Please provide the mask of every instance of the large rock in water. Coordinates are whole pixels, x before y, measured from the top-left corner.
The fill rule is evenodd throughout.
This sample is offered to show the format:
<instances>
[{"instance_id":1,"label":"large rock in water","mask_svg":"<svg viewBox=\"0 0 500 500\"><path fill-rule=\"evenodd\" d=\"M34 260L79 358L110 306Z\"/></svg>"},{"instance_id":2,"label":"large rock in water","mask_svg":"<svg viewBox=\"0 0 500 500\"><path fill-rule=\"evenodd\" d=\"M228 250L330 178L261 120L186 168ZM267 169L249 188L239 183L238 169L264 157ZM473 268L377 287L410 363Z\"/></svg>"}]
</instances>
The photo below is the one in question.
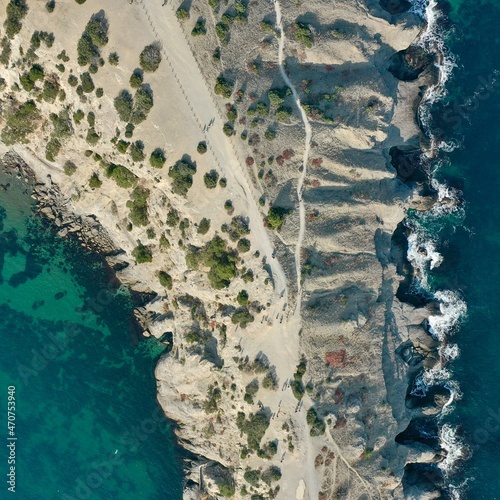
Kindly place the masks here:
<instances>
[{"instance_id":1,"label":"large rock in water","mask_svg":"<svg viewBox=\"0 0 500 500\"><path fill-rule=\"evenodd\" d=\"M413 81L417 79L425 69L431 66L434 61L434 56L426 51L425 49L416 45L411 45L406 49L398 52L389 58L389 66L388 70L393 74L393 76L402 81Z\"/></svg>"},{"instance_id":2,"label":"large rock in water","mask_svg":"<svg viewBox=\"0 0 500 500\"><path fill-rule=\"evenodd\" d=\"M409 10L412 4L407 0L380 0L380 4L382 8L391 14L397 14L405 12Z\"/></svg>"},{"instance_id":3,"label":"large rock in water","mask_svg":"<svg viewBox=\"0 0 500 500\"><path fill-rule=\"evenodd\" d=\"M391 164L396 170L398 178L404 182L410 181L419 182L423 182L427 179L422 168L422 151L416 148L400 146L395 146L390 149L389 153L391 157Z\"/></svg>"}]
</instances>

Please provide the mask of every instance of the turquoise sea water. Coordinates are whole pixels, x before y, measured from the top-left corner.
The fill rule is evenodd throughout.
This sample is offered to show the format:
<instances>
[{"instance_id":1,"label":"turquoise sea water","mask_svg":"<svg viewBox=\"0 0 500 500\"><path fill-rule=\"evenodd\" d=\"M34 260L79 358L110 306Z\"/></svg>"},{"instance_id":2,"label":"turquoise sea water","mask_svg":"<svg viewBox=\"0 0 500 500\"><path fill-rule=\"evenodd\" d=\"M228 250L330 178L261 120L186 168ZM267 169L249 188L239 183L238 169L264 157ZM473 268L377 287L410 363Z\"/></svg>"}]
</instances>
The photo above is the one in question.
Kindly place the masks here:
<instances>
[{"instance_id":1,"label":"turquoise sea water","mask_svg":"<svg viewBox=\"0 0 500 500\"><path fill-rule=\"evenodd\" d=\"M152 339L145 339L133 328L132 299L128 291L113 285L112 276L98 258L82 251L78 245L53 236L33 214L31 200L23 182L0 173L0 184L11 184L6 191L0 191L0 402L2 453L0 457L0 498L8 498L7 397L8 386L15 386L16 410L15 426L16 494L22 500L59 499L140 499L149 500L182 498L182 455L175 442L170 424L166 421L156 402L155 365L165 346Z\"/></svg>"},{"instance_id":2,"label":"turquoise sea water","mask_svg":"<svg viewBox=\"0 0 500 500\"><path fill-rule=\"evenodd\" d=\"M459 440L453 444L457 449L462 441L467 460L458 460L449 473L448 480L451 485L460 486L461 498L472 499L500 499L500 347L500 163L498 152L500 140L500 3L489 0L454 0L448 4L452 8L447 15L451 21L451 30L446 38L447 46L456 59L456 66L446 86L449 95L432 106L432 126L449 144L454 143L460 147L441 156L442 165L436 175L442 181L459 190L463 201L460 211L442 216L440 220L425 221L429 232L439 233L437 249L444 257L444 263L430 274L433 290L445 289L455 291L467 304L467 316L454 330L452 340L460 348L460 356L446 367L461 388L462 398L454 403L454 410L441 420L456 429Z\"/></svg>"}]
</instances>

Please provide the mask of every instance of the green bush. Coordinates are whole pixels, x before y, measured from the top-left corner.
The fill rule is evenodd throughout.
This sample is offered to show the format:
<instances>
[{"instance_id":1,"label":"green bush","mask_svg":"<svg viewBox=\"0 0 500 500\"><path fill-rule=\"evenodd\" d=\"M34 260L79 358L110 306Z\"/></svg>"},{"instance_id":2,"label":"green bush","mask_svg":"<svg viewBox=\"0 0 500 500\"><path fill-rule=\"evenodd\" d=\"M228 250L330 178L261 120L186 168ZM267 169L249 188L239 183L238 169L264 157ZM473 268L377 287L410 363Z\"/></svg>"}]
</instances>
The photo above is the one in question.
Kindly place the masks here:
<instances>
[{"instance_id":1,"label":"green bush","mask_svg":"<svg viewBox=\"0 0 500 500\"><path fill-rule=\"evenodd\" d=\"M244 479L251 485L257 487L260 480L260 474L259 470L253 470L249 468L247 468L244 474Z\"/></svg>"},{"instance_id":2,"label":"green bush","mask_svg":"<svg viewBox=\"0 0 500 500\"><path fill-rule=\"evenodd\" d=\"M276 137L277 133L276 130L270 127L268 127L264 134L265 138L269 141L273 141Z\"/></svg>"},{"instance_id":3,"label":"green bush","mask_svg":"<svg viewBox=\"0 0 500 500\"><path fill-rule=\"evenodd\" d=\"M103 97L104 93L104 91L102 87L98 87L100 88L97 88L95 94L96 92L96 97L100 98Z\"/></svg>"},{"instance_id":4,"label":"green bush","mask_svg":"<svg viewBox=\"0 0 500 500\"><path fill-rule=\"evenodd\" d=\"M59 89L58 83L52 80L46 80L44 83L43 91L42 96L45 101L51 103L53 103L58 95Z\"/></svg>"},{"instance_id":5,"label":"green bush","mask_svg":"<svg viewBox=\"0 0 500 500\"><path fill-rule=\"evenodd\" d=\"M81 82L82 88L84 93L90 93L94 91L95 87L93 80L91 76L88 72L84 72L81 76Z\"/></svg>"},{"instance_id":6,"label":"green bush","mask_svg":"<svg viewBox=\"0 0 500 500\"><path fill-rule=\"evenodd\" d=\"M276 109L283 105L284 101L285 101L286 91L285 89L273 89L269 90L267 95L271 106Z\"/></svg>"},{"instance_id":7,"label":"green bush","mask_svg":"<svg viewBox=\"0 0 500 500\"><path fill-rule=\"evenodd\" d=\"M86 0L74 0L77 2L75 3L81 4L85 3Z\"/></svg>"},{"instance_id":8,"label":"green bush","mask_svg":"<svg viewBox=\"0 0 500 500\"><path fill-rule=\"evenodd\" d=\"M64 173L69 176L73 175L76 172L77 168L74 162L73 162L69 160L67 161L66 161L63 167Z\"/></svg>"},{"instance_id":9,"label":"green bush","mask_svg":"<svg viewBox=\"0 0 500 500\"><path fill-rule=\"evenodd\" d=\"M134 97L134 109L130 121L135 124L142 122L147 116L150 110L153 106L153 95L152 91L149 87L145 85L141 85L137 91Z\"/></svg>"},{"instance_id":10,"label":"green bush","mask_svg":"<svg viewBox=\"0 0 500 500\"><path fill-rule=\"evenodd\" d=\"M6 32L7 36L11 39L17 34L21 31L23 18L25 17L28 11L28 6L26 0L10 0L6 7L7 15L4 25Z\"/></svg>"},{"instance_id":11,"label":"green bush","mask_svg":"<svg viewBox=\"0 0 500 500\"><path fill-rule=\"evenodd\" d=\"M61 144L59 140L54 138L51 138L47 143L46 145L45 156L47 160L53 162L59 153L61 148Z\"/></svg>"},{"instance_id":12,"label":"green bush","mask_svg":"<svg viewBox=\"0 0 500 500\"><path fill-rule=\"evenodd\" d=\"M87 24L85 29L81 37L78 42L77 47L78 58L77 59L79 65L84 66L90 64L95 64L99 62L100 54L99 48L107 44L108 40L108 32L109 26L103 10L98 13L93 15Z\"/></svg>"},{"instance_id":13,"label":"green bush","mask_svg":"<svg viewBox=\"0 0 500 500\"><path fill-rule=\"evenodd\" d=\"M212 169L212 170L204 175L204 180L205 186L209 189L215 189L217 186L219 178L219 176L218 172L214 169Z\"/></svg>"},{"instance_id":14,"label":"green bush","mask_svg":"<svg viewBox=\"0 0 500 500\"><path fill-rule=\"evenodd\" d=\"M280 207L271 207L265 220L268 227L273 230L280 230L283 224L286 217L290 212L291 210Z\"/></svg>"},{"instance_id":15,"label":"green bush","mask_svg":"<svg viewBox=\"0 0 500 500\"><path fill-rule=\"evenodd\" d=\"M11 47L11 43L8 37L4 36L1 41L1 46L2 50L0 54L0 61L3 65L8 66L9 63L12 50Z\"/></svg>"},{"instance_id":16,"label":"green bush","mask_svg":"<svg viewBox=\"0 0 500 500\"><path fill-rule=\"evenodd\" d=\"M234 212L234 208L233 204L231 200L226 200L224 204L224 208L229 215L230 215Z\"/></svg>"},{"instance_id":17,"label":"green bush","mask_svg":"<svg viewBox=\"0 0 500 500\"><path fill-rule=\"evenodd\" d=\"M143 84L144 75L143 77L143 72L140 68L136 68L133 72L129 80L129 82L132 88L136 88L141 87L139 86Z\"/></svg>"},{"instance_id":18,"label":"green bush","mask_svg":"<svg viewBox=\"0 0 500 500\"><path fill-rule=\"evenodd\" d=\"M181 7L179 7L176 12L176 16L180 21L186 20L190 18L190 14L189 11Z\"/></svg>"},{"instance_id":19,"label":"green bush","mask_svg":"<svg viewBox=\"0 0 500 500\"><path fill-rule=\"evenodd\" d=\"M214 92L218 95L220 95L226 98L230 98L233 91L234 85L235 84L225 79L223 75L218 75L220 76L216 79L216 83L214 88Z\"/></svg>"},{"instance_id":20,"label":"green bush","mask_svg":"<svg viewBox=\"0 0 500 500\"><path fill-rule=\"evenodd\" d=\"M197 148L197 152L200 154L202 154L206 153L207 149L207 146L205 141L200 141L198 144Z\"/></svg>"},{"instance_id":21,"label":"green bush","mask_svg":"<svg viewBox=\"0 0 500 500\"><path fill-rule=\"evenodd\" d=\"M88 144L92 145L96 145L100 138L99 134L97 133L93 127L90 127L87 133L86 140Z\"/></svg>"},{"instance_id":22,"label":"green bush","mask_svg":"<svg viewBox=\"0 0 500 500\"><path fill-rule=\"evenodd\" d=\"M221 188L226 188L227 186L227 179L224 177L219 180L219 184Z\"/></svg>"},{"instance_id":23,"label":"green bush","mask_svg":"<svg viewBox=\"0 0 500 500\"><path fill-rule=\"evenodd\" d=\"M206 23L205 19L199 18L191 32L192 37L193 36L201 36L206 34Z\"/></svg>"},{"instance_id":24,"label":"green bush","mask_svg":"<svg viewBox=\"0 0 500 500\"><path fill-rule=\"evenodd\" d=\"M232 122L226 122L223 127L223 131L225 135L229 137L235 134L234 126Z\"/></svg>"},{"instance_id":25,"label":"green bush","mask_svg":"<svg viewBox=\"0 0 500 500\"><path fill-rule=\"evenodd\" d=\"M251 247L250 241L246 238L243 238L239 240L237 246L237 250L241 253L245 253L249 251Z\"/></svg>"},{"instance_id":26,"label":"green bush","mask_svg":"<svg viewBox=\"0 0 500 500\"><path fill-rule=\"evenodd\" d=\"M74 132L72 122L69 113L69 109L63 109L59 114L51 113L50 118L52 122L53 128L52 136L59 139L66 139L70 137Z\"/></svg>"},{"instance_id":27,"label":"green bush","mask_svg":"<svg viewBox=\"0 0 500 500\"><path fill-rule=\"evenodd\" d=\"M54 11L55 5L55 0L49 0L45 5L46 10L50 13L52 13Z\"/></svg>"},{"instance_id":28,"label":"green bush","mask_svg":"<svg viewBox=\"0 0 500 500\"><path fill-rule=\"evenodd\" d=\"M202 218L198 226L198 231L197 229L198 234L203 235L204 235L209 231L210 227L210 220L206 218Z\"/></svg>"},{"instance_id":29,"label":"green bush","mask_svg":"<svg viewBox=\"0 0 500 500\"><path fill-rule=\"evenodd\" d=\"M144 145L142 141L136 141L130 145L130 154L132 161L136 162L140 162L144 160L145 158L144 149Z\"/></svg>"},{"instance_id":30,"label":"green bush","mask_svg":"<svg viewBox=\"0 0 500 500\"><path fill-rule=\"evenodd\" d=\"M87 120L88 124L92 127L95 126L95 113L91 111L87 114Z\"/></svg>"},{"instance_id":31,"label":"green bush","mask_svg":"<svg viewBox=\"0 0 500 500\"><path fill-rule=\"evenodd\" d=\"M39 112L34 101L29 100L24 103L16 105L11 109L6 112L4 110L4 117L6 117L6 124L1 133L2 140L6 145L10 145L18 143L24 143L28 142L27 136L32 133L38 128L40 116Z\"/></svg>"},{"instance_id":32,"label":"green bush","mask_svg":"<svg viewBox=\"0 0 500 500\"><path fill-rule=\"evenodd\" d=\"M132 252L132 256L136 259L137 263L141 263L152 262L152 251L150 247L142 245L142 244L139 240L137 246Z\"/></svg>"},{"instance_id":33,"label":"green bush","mask_svg":"<svg viewBox=\"0 0 500 500\"><path fill-rule=\"evenodd\" d=\"M310 431L310 435L313 437L319 436L325 434L326 426L323 419L319 418L315 409L312 407L307 411L307 415L306 419L308 424L311 428Z\"/></svg>"},{"instance_id":34,"label":"green bush","mask_svg":"<svg viewBox=\"0 0 500 500\"><path fill-rule=\"evenodd\" d=\"M149 224L148 213L148 206L149 190L138 186L131 192L131 200L127 201L127 206L130 210L129 217L131 222L136 226L146 226Z\"/></svg>"},{"instance_id":35,"label":"green bush","mask_svg":"<svg viewBox=\"0 0 500 500\"><path fill-rule=\"evenodd\" d=\"M75 122L77 125L81 122L85 115L83 111L79 109L73 114L73 118Z\"/></svg>"},{"instance_id":36,"label":"green bush","mask_svg":"<svg viewBox=\"0 0 500 500\"><path fill-rule=\"evenodd\" d=\"M99 178L98 174L97 173L93 173L89 180L89 186L94 189L96 188L100 188L102 186L102 182Z\"/></svg>"},{"instance_id":37,"label":"green bush","mask_svg":"<svg viewBox=\"0 0 500 500\"><path fill-rule=\"evenodd\" d=\"M248 419L244 419L244 413L242 419L239 412L237 423L238 426L247 436L248 447L252 450L259 450L261 441L269 425L270 420L264 413L250 414Z\"/></svg>"},{"instance_id":38,"label":"green bush","mask_svg":"<svg viewBox=\"0 0 500 500\"><path fill-rule=\"evenodd\" d=\"M269 370L264 377L262 382L262 386L267 389L277 389L278 385L277 382L276 377L273 371Z\"/></svg>"},{"instance_id":39,"label":"green bush","mask_svg":"<svg viewBox=\"0 0 500 500\"><path fill-rule=\"evenodd\" d=\"M283 123L289 123L292 115L292 109L286 106L282 106L276 111L275 116L277 120Z\"/></svg>"},{"instance_id":40,"label":"green bush","mask_svg":"<svg viewBox=\"0 0 500 500\"><path fill-rule=\"evenodd\" d=\"M231 320L233 324L238 324L242 328L246 328L246 326L250 323L254 321L254 318L250 313L247 308L243 308L239 309L232 315Z\"/></svg>"},{"instance_id":41,"label":"green bush","mask_svg":"<svg viewBox=\"0 0 500 500\"><path fill-rule=\"evenodd\" d=\"M236 216L232 218L230 226L228 230L231 241L236 241L243 236L250 234L250 230L248 220L246 217L239 215L241 216Z\"/></svg>"},{"instance_id":42,"label":"green bush","mask_svg":"<svg viewBox=\"0 0 500 500\"><path fill-rule=\"evenodd\" d=\"M173 286L173 281L171 275L164 271L160 271L158 275L160 284L169 290L171 290Z\"/></svg>"},{"instance_id":43,"label":"green bush","mask_svg":"<svg viewBox=\"0 0 500 500\"><path fill-rule=\"evenodd\" d=\"M176 227L179 222L180 218L178 213L174 208L170 209L167 215L166 224L170 227Z\"/></svg>"},{"instance_id":44,"label":"green bush","mask_svg":"<svg viewBox=\"0 0 500 500\"><path fill-rule=\"evenodd\" d=\"M239 305L242 306L247 306L249 301L249 296L247 291L245 290L241 290L238 294L236 299Z\"/></svg>"},{"instance_id":45,"label":"green bush","mask_svg":"<svg viewBox=\"0 0 500 500\"><path fill-rule=\"evenodd\" d=\"M294 374L294 379L291 383L291 388L294 395L296 399L301 400L304 394L305 390L302 380L306 370L307 363L304 357L302 357L300 362L297 366L296 371Z\"/></svg>"},{"instance_id":46,"label":"green bush","mask_svg":"<svg viewBox=\"0 0 500 500\"><path fill-rule=\"evenodd\" d=\"M218 403L221 399L221 392L220 388L210 385L208 389L208 399L204 403L204 409L206 413L214 413L218 408Z\"/></svg>"},{"instance_id":47,"label":"green bush","mask_svg":"<svg viewBox=\"0 0 500 500\"><path fill-rule=\"evenodd\" d=\"M295 23L293 30L294 37L296 41L301 43L310 49L312 47L314 40L312 32L308 24L302 23Z\"/></svg>"},{"instance_id":48,"label":"green bush","mask_svg":"<svg viewBox=\"0 0 500 500\"><path fill-rule=\"evenodd\" d=\"M127 123L125 130L125 136L126 138L130 138L134 135L133 134L135 128L134 124L130 123Z\"/></svg>"},{"instance_id":49,"label":"green bush","mask_svg":"<svg viewBox=\"0 0 500 500\"><path fill-rule=\"evenodd\" d=\"M152 72L156 71L160 64L162 59L161 52L161 48L158 43L154 43L149 45L145 46L140 55L140 65L143 70L147 72Z\"/></svg>"},{"instance_id":50,"label":"green bush","mask_svg":"<svg viewBox=\"0 0 500 500\"><path fill-rule=\"evenodd\" d=\"M228 250L226 241L225 241L217 235L201 249L192 247L186 255L186 262L189 268L194 269L198 268L198 262L202 262L204 266L209 267L208 278L213 288L220 289L228 287L232 279L236 276L237 270L236 264L237 257L234 251Z\"/></svg>"},{"instance_id":51,"label":"green bush","mask_svg":"<svg viewBox=\"0 0 500 500\"><path fill-rule=\"evenodd\" d=\"M229 32L229 27L225 24L219 21L216 25L216 34L218 38L222 41L223 40L228 36Z\"/></svg>"},{"instance_id":52,"label":"green bush","mask_svg":"<svg viewBox=\"0 0 500 500\"><path fill-rule=\"evenodd\" d=\"M118 65L119 61L119 55L115 52L113 52L109 54L108 59L109 64L110 64L114 66Z\"/></svg>"},{"instance_id":53,"label":"green bush","mask_svg":"<svg viewBox=\"0 0 500 500\"><path fill-rule=\"evenodd\" d=\"M129 121L132 113L134 104L132 94L126 90L122 90L119 94L114 100L114 106L121 120L126 122Z\"/></svg>"},{"instance_id":54,"label":"green bush","mask_svg":"<svg viewBox=\"0 0 500 500\"><path fill-rule=\"evenodd\" d=\"M95 46L101 47L105 46L108 42L108 31L109 27L108 22L105 16L104 10L102 10L98 13L93 15L87 24L85 29L85 33L89 36Z\"/></svg>"},{"instance_id":55,"label":"green bush","mask_svg":"<svg viewBox=\"0 0 500 500\"><path fill-rule=\"evenodd\" d=\"M282 475L280 468L274 465L273 465L263 472L261 477L264 482L269 485L273 482L277 482L281 479Z\"/></svg>"},{"instance_id":56,"label":"green bush","mask_svg":"<svg viewBox=\"0 0 500 500\"><path fill-rule=\"evenodd\" d=\"M180 160L170 167L168 175L173 179L172 186L172 191L179 195L186 196L188 191L191 187L193 183L193 176L196 172L196 165Z\"/></svg>"},{"instance_id":57,"label":"green bush","mask_svg":"<svg viewBox=\"0 0 500 500\"><path fill-rule=\"evenodd\" d=\"M106 176L114 180L119 187L126 188L130 188L134 186L137 182L137 178L132 172L122 165L110 163L107 167L106 172Z\"/></svg>"},{"instance_id":58,"label":"green bush","mask_svg":"<svg viewBox=\"0 0 500 500\"><path fill-rule=\"evenodd\" d=\"M20 82L24 89L28 92L32 90L36 82L37 81L43 79L44 75L44 71L43 67L39 64L34 64L28 72L23 74L20 78Z\"/></svg>"},{"instance_id":59,"label":"green bush","mask_svg":"<svg viewBox=\"0 0 500 500\"><path fill-rule=\"evenodd\" d=\"M74 87L78 85L78 79L75 75L71 74L68 78L68 82L70 86Z\"/></svg>"},{"instance_id":60,"label":"green bush","mask_svg":"<svg viewBox=\"0 0 500 500\"><path fill-rule=\"evenodd\" d=\"M125 154L130 144L131 143L124 140L118 140L116 143L116 147L119 152L123 154Z\"/></svg>"},{"instance_id":61,"label":"green bush","mask_svg":"<svg viewBox=\"0 0 500 500\"><path fill-rule=\"evenodd\" d=\"M164 150L160 148L157 148L151 153L149 161L152 167L160 169L164 166L166 159Z\"/></svg>"},{"instance_id":62,"label":"green bush","mask_svg":"<svg viewBox=\"0 0 500 500\"><path fill-rule=\"evenodd\" d=\"M233 105L226 104L226 113L228 121L232 122L236 121L238 115L236 107Z\"/></svg>"}]
</instances>

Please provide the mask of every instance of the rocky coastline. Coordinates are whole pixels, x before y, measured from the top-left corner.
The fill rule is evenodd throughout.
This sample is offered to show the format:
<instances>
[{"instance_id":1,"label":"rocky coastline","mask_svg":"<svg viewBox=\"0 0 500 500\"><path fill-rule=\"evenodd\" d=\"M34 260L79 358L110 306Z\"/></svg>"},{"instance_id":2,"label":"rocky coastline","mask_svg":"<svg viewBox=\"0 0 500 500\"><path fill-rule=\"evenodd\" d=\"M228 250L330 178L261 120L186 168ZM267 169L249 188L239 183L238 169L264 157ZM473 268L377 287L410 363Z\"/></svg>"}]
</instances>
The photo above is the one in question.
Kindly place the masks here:
<instances>
[{"instance_id":1,"label":"rocky coastline","mask_svg":"<svg viewBox=\"0 0 500 500\"><path fill-rule=\"evenodd\" d=\"M27 156L10 151L5 154L2 161L12 174L25 179L33 189L37 210L62 237L76 238L86 248L104 256L119 280L131 288L142 299L136 310L136 318L145 335L168 336L173 348L160 362L157 369L158 399L168 417L177 423L176 433L181 446L193 454L186 467L185 499L241 495L233 487L241 486L250 466L266 473L294 454L294 446L299 450L290 463L303 467L302 460L310 461L309 481L314 477L334 461L347 462L346 450L354 457L362 449L361 461L369 459L375 448L395 472L379 471L381 462L360 466L370 482L360 479L356 491L380 491L380 484L395 498L433 499L443 495L444 479L437 465L445 457L438 438L436 417L449 400L450 391L442 386L434 386L423 392L416 391L421 372L440 365L439 345L429 332L428 317L440 310L436 301L412 293L416 273L407 257L409 229L401 222L390 236L377 229L374 240L377 248L376 265L383 268L382 291L378 299L368 298L369 292L341 288L336 305L347 310L356 301L356 320L347 313L339 318L335 326L356 323L357 333L376 316L382 316L378 303L387 302L386 318L377 318L386 325L384 346L379 350L384 378L377 380L378 385L395 383L389 390L382 412L392 403L395 415L388 430L378 429L376 443L351 444L328 442L323 446L309 444L310 412L304 418L305 435L295 414L301 411L301 403L295 400L284 410L292 415L278 428L273 420L281 411L281 398L273 394L256 408L248 389L255 379L264 384L263 374L257 370L261 359L266 374L281 369L277 361L263 357L258 340L269 342L267 337L258 337L258 327L252 330L257 351L237 338L250 335L242 329L229 330L231 345L226 346L226 324L233 328L229 319L236 307L209 298L213 291L200 286L200 300L194 292L200 277L193 270L179 273L183 294L171 295L157 291L132 271L137 265L116 237L124 229L111 233L113 225L102 206L92 212L86 207L74 210L69 196L73 187L63 186L64 179L59 171L53 179L47 169L29 166ZM441 55L427 52L419 46L417 38L410 46L396 52L385 62L387 71L404 84L403 122L409 127L420 126L420 134L400 143L394 137L376 146L385 157L387 167L403 188L390 188L403 193L404 202L397 205L397 214L409 208L428 211L436 201L436 194L431 185L425 158L434 153L418 116L425 89L436 85L439 79L435 64ZM355 391L340 385L330 400L317 402L312 390L303 397L311 407L323 411L325 419L336 417L332 427L340 433L347 426L346 442L362 433L348 427L355 424L370 427L368 416L358 417L353 409L362 407L368 397L365 382L359 378ZM242 470L242 454L247 445L242 429L255 415L265 415L272 427L266 436L285 450L283 458L266 456L266 449L260 449ZM262 293L262 312L256 306L253 312L263 328L282 321L299 322L280 302L277 310L273 309L275 297L263 280L250 289L255 295ZM285 498L306 498L304 481L278 488L272 480L259 483L256 493ZM411 8L406 0L381 0L380 5L390 16L384 20L393 25ZM327 366L340 381L344 376L343 369L351 363L345 350L328 351ZM289 242L297 233L293 222L276 238L277 258L292 260ZM279 384L295 380L302 359L296 351L280 373ZM306 314L321 311L323 297L313 289L305 291ZM309 352L308 376L313 383L314 363L325 365L325 359ZM323 488L314 497L315 487L309 483L306 490L310 498L330 498ZM312 272L319 267L320 257L311 251L307 263ZM330 251L329 266L333 266L343 258ZM300 330L301 341L310 349L308 332ZM249 419L240 418L244 396ZM366 106L368 116L377 105L371 99ZM382 182L371 191L381 197ZM229 395L222 404L216 397L222 392ZM288 285L291 289L296 277L290 271ZM306 203L315 204L314 193L308 194ZM211 404L218 408L217 415L206 408ZM317 216L312 209L307 213L312 222ZM341 495L344 484L331 489ZM320 392L322 384L314 380L314 387ZM396 224L388 215L388 228ZM295 300L294 291L289 292L290 303ZM342 415L334 406L348 409ZM196 337L195 348L189 339ZM374 264L367 258L367 268ZM194 335L185 340L188 331Z\"/></svg>"}]
</instances>

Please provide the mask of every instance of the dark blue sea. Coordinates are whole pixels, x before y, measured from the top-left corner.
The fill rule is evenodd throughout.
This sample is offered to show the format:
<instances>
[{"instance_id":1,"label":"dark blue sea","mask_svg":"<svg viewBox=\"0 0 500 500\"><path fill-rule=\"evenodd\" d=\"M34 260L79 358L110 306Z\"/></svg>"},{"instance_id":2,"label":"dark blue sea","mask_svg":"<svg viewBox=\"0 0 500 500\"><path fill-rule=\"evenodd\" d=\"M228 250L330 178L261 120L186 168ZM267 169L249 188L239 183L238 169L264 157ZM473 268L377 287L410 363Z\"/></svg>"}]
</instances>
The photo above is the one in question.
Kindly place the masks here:
<instances>
[{"instance_id":1,"label":"dark blue sea","mask_svg":"<svg viewBox=\"0 0 500 500\"><path fill-rule=\"evenodd\" d=\"M500 142L500 2L492 0L452 0L438 3L442 13L436 21L435 42L444 41L445 63L442 69L447 78L439 95L431 96L423 118L428 131L441 151L433 161L434 185L441 195L441 203L428 214L409 213L410 224L415 231L420 244L426 242L428 255L434 254L435 268L428 270L425 288L440 298L446 322L438 319L435 330L443 337L443 352L450 361L440 372L431 374L430 378L443 381L455 392L455 399L446 409L440 423L442 445L449 452L443 467L450 493L454 498L500 500L500 193L500 161L498 151Z\"/></svg>"},{"instance_id":2,"label":"dark blue sea","mask_svg":"<svg viewBox=\"0 0 500 500\"><path fill-rule=\"evenodd\" d=\"M9 498L9 467L15 467L15 497L25 500L92 499L173 500L182 498L182 455L175 442L171 426L156 403L155 365L165 346L154 339L144 339L134 326L133 315L134 298L126 288L120 287L100 258L83 250L76 242L61 240L33 211L32 199L24 181L0 173L0 184L8 187L0 192L0 436L2 441L0 459L0 498Z\"/></svg>"}]
</instances>

